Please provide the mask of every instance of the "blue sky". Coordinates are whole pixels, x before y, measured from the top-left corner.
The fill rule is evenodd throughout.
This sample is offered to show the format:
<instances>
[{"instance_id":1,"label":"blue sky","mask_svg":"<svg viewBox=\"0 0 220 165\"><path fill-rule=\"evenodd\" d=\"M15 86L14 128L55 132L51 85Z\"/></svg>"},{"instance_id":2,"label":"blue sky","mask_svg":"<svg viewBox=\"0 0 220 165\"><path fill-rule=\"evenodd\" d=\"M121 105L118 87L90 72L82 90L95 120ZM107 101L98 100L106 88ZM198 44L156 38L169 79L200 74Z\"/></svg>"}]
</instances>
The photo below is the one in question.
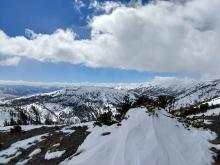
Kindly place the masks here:
<instances>
[{"instance_id":1,"label":"blue sky","mask_svg":"<svg viewBox=\"0 0 220 165\"><path fill-rule=\"evenodd\" d=\"M77 34L79 39L85 39L90 37L90 31L87 25L87 16L96 13L93 10L88 8L88 1L84 1L86 6L79 11L74 6L74 0L21 0L17 1L11 0L0 0L0 29L5 32L8 36L12 37L25 34L25 29L31 29L36 33L51 34L57 29L62 28L60 29L72 28ZM22 58L21 62L15 66L0 66L0 80L19 80L32 81L55 82L144 82L156 76L184 76L184 74L167 72L141 72L128 69L128 70L98 67L98 68L87 67L82 64L73 64L62 62L42 62L35 60L26 58ZM128 3L128 1L123 0L122 3Z\"/></svg>"}]
</instances>

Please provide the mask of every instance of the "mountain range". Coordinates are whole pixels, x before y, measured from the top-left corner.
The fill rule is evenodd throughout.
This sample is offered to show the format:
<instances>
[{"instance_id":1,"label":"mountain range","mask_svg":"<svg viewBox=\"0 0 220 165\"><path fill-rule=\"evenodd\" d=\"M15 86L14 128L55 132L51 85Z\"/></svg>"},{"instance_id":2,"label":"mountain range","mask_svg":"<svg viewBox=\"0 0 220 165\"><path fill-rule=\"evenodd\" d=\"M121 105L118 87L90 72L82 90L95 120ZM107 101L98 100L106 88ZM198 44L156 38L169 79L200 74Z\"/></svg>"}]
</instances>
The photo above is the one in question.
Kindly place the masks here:
<instances>
[{"instance_id":1,"label":"mountain range","mask_svg":"<svg viewBox=\"0 0 220 165\"><path fill-rule=\"evenodd\" d=\"M36 87L25 87L23 86L19 87L3 88L4 93L13 94L13 98L4 100L0 102L0 110L2 122L10 119L10 114L14 114L15 118L19 108L21 109L29 116L34 116L33 109L37 109L39 113L40 119L43 123L47 117L50 116L51 120L61 124L66 123L64 124L78 123L84 121L92 121L105 111L109 109L114 113L122 104L125 96L129 96L130 100L135 100L142 96L147 96L151 98L156 98L162 95L166 95L174 97L174 102L171 110L174 111L180 108L187 107L196 104L200 104L211 100L220 97L220 80L204 81L196 81L189 79L161 79L159 78L150 83L136 84L80 84L68 86L57 90L57 87L44 88ZM10 92L4 92L6 91L12 91Z\"/></svg>"}]
</instances>

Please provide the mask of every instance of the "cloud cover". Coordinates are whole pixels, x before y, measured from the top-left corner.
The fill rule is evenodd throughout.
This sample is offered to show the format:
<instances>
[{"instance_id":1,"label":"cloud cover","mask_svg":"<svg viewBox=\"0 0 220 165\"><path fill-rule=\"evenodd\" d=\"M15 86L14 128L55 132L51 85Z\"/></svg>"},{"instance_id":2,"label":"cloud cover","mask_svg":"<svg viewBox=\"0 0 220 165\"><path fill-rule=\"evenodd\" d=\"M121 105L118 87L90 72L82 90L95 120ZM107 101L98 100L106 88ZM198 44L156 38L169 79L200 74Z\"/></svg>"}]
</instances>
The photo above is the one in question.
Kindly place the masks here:
<instances>
[{"instance_id":1,"label":"cloud cover","mask_svg":"<svg viewBox=\"0 0 220 165\"><path fill-rule=\"evenodd\" d=\"M148 4L140 6L132 7L121 5L115 8L112 12L93 17L88 23L91 29L91 39L76 39L76 34L70 29L59 29L52 34L36 34L30 30L28 37L22 36L10 37L2 31L0 31L0 55L22 58L23 57L42 61L63 62L69 62L75 64L82 64L92 67L109 67L127 69L132 69L142 71L182 72L213 74L219 74L220 67L219 63L220 59L220 17L219 13L220 5L220 0L188 0L183 3L179 3L174 1L154 1Z\"/></svg>"}]
</instances>

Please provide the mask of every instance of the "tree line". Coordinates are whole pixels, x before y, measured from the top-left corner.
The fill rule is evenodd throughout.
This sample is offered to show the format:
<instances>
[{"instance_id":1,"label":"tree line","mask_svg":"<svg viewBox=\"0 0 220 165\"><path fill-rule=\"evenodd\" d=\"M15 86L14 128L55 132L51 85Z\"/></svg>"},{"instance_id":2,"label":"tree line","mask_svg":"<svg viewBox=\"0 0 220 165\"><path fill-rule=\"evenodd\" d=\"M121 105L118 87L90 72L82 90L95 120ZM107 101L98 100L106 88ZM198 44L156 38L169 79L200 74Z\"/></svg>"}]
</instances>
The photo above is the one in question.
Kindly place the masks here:
<instances>
[{"instance_id":1,"label":"tree line","mask_svg":"<svg viewBox=\"0 0 220 165\"><path fill-rule=\"evenodd\" d=\"M38 125L43 124L48 125L55 124L52 120L50 114L47 114L45 118L44 123L41 119L39 111L36 107L32 106L31 109L32 113L33 111L33 116L31 116L25 112L26 111L20 108L17 108L15 109L17 113L15 113L11 111L9 113L11 117L10 120L5 120L4 122L4 126L8 126L21 125L33 125L31 124Z\"/></svg>"},{"instance_id":2,"label":"tree line","mask_svg":"<svg viewBox=\"0 0 220 165\"><path fill-rule=\"evenodd\" d=\"M95 125L101 126L104 125L108 125L108 126L116 123L120 124L120 122L124 119L126 119L126 113L127 113L129 109L134 108L141 107L145 107L147 108L149 112L155 112L153 111L157 108L162 108L164 109L168 107L172 107L172 105L174 102L174 97L166 95L161 95L159 96L155 99L149 97L145 95L144 95L140 97L136 100L134 101L130 99L128 95L126 95L120 107L120 108L117 109L117 112L114 116L113 114L109 108L109 107L106 108L106 112L105 112L99 116L94 124Z\"/></svg>"}]
</instances>

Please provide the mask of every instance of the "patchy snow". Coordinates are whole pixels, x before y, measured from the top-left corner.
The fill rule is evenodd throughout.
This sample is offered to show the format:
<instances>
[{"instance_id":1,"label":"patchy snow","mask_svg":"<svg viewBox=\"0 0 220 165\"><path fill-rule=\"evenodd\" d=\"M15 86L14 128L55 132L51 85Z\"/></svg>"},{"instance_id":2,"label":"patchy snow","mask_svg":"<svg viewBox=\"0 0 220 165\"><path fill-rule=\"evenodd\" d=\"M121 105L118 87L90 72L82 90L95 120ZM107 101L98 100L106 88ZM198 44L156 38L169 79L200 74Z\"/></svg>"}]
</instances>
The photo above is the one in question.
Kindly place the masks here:
<instances>
[{"instance_id":1,"label":"patchy snow","mask_svg":"<svg viewBox=\"0 0 220 165\"><path fill-rule=\"evenodd\" d=\"M63 151L59 151L51 152L47 152L45 155L45 159L48 160L61 157L66 151L65 150Z\"/></svg>"},{"instance_id":2,"label":"patchy snow","mask_svg":"<svg viewBox=\"0 0 220 165\"><path fill-rule=\"evenodd\" d=\"M53 147L59 147L60 145L60 143L56 143L58 144L54 144Z\"/></svg>"},{"instance_id":3,"label":"patchy snow","mask_svg":"<svg viewBox=\"0 0 220 165\"><path fill-rule=\"evenodd\" d=\"M220 150L220 144L218 144L214 146L217 150Z\"/></svg>"},{"instance_id":4,"label":"patchy snow","mask_svg":"<svg viewBox=\"0 0 220 165\"><path fill-rule=\"evenodd\" d=\"M212 124L212 120L204 120L204 123L207 124Z\"/></svg>"},{"instance_id":5,"label":"patchy snow","mask_svg":"<svg viewBox=\"0 0 220 165\"><path fill-rule=\"evenodd\" d=\"M3 112L5 111L0 110L0 126L3 126L6 119L7 121L10 120L11 117L10 116L8 112Z\"/></svg>"},{"instance_id":6,"label":"patchy snow","mask_svg":"<svg viewBox=\"0 0 220 165\"><path fill-rule=\"evenodd\" d=\"M80 123L72 125L70 126L78 127L79 126L83 127L84 126L88 127L88 130L87 131L91 132L93 130L94 126L94 122L92 121L93 122L88 122Z\"/></svg>"},{"instance_id":7,"label":"patchy snow","mask_svg":"<svg viewBox=\"0 0 220 165\"><path fill-rule=\"evenodd\" d=\"M54 125L19 125L21 126L23 131L29 131L37 128L46 127L54 127ZM9 132L12 127L13 129L13 126L0 126L0 132Z\"/></svg>"},{"instance_id":8,"label":"patchy snow","mask_svg":"<svg viewBox=\"0 0 220 165\"><path fill-rule=\"evenodd\" d=\"M216 138L216 134L204 130L192 128L190 130L186 130L183 125L178 123L176 119L167 117L167 113L163 110L158 111L158 117L154 115L149 116L144 108L130 109L127 115L130 118L122 121L122 126L111 125L111 126L95 127L83 143L78 149L77 153L81 153L79 155L68 158L60 164L65 165L87 165L89 161L89 165L111 165L115 164L126 165L141 165L145 164L156 165L165 165L163 164L172 165L202 165L211 164L213 161L213 152L208 149L214 146L207 141ZM102 134L110 131L110 135L103 136Z\"/></svg>"},{"instance_id":9,"label":"patchy snow","mask_svg":"<svg viewBox=\"0 0 220 165\"><path fill-rule=\"evenodd\" d=\"M75 132L76 131L70 128L72 127L65 126L67 127L63 127L60 131L61 132L69 135Z\"/></svg>"},{"instance_id":10,"label":"patchy snow","mask_svg":"<svg viewBox=\"0 0 220 165\"><path fill-rule=\"evenodd\" d=\"M220 97L216 97L218 98L213 99L207 103L211 106L212 105L215 105L220 104Z\"/></svg>"},{"instance_id":11,"label":"patchy snow","mask_svg":"<svg viewBox=\"0 0 220 165\"><path fill-rule=\"evenodd\" d=\"M41 151L41 149L35 149L34 151L29 154L28 158L22 161L20 161L17 163L15 164L18 165L24 165L28 163L28 161L32 159L32 157L40 153Z\"/></svg>"},{"instance_id":12,"label":"patchy snow","mask_svg":"<svg viewBox=\"0 0 220 165\"><path fill-rule=\"evenodd\" d=\"M20 151L21 147L22 149L26 149L34 145L38 142L44 140L42 139L45 135L46 136L49 134L44 134L36 136L23 140L22 140L12 144L10 147L4 150L0 151L0 165L1 163L3 164L7 163L12 159L18 156L23 152Z\"/></svg>"},{"instance_id":13,"label":"patchy snow","mask_svg":"<svg viewBox=\"0 0 220 165\"><path fill-rule=\"evenodd\" d=\"M220 114L220 108L215 108L217 109L213 109L209 110L206 112L193 115L188 116L190 117L197 116L203 116L201 115L210 116L215 116Z\"/></svg>"},{"instance_id":14,"label":"patchy snow","mask_svg":"<svg viewBox=\"0 0 220 165\"><path fill-rule=\"evenodd\" d=\"M35 149L29 156L29 157L33 157L35 155L39 154L41 151L41 149Z\"/></svg>"}]
</instances>

